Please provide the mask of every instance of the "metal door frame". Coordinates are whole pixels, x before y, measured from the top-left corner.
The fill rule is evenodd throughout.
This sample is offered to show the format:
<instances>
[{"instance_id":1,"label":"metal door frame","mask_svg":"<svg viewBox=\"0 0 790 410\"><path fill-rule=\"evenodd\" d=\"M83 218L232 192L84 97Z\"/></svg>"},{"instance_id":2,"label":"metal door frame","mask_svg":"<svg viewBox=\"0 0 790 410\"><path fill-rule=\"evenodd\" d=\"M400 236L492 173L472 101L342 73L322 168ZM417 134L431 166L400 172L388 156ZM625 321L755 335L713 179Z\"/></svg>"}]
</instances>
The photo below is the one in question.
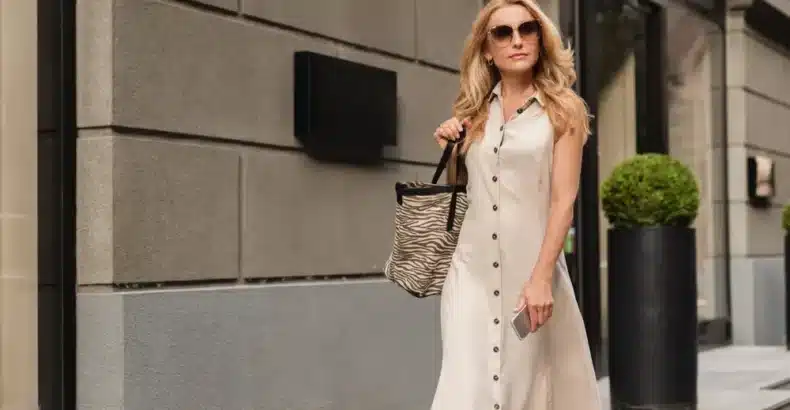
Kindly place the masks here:
<instances>
[{"instance_id":1,"label":"metal door frame","mask_svg":"<svg viewBox=\"0 0 790 410\"><path fill-rule=\"evenodd\" d=\"M39 243L39 261L47 257L54 272L44 272L39 267L39 276L51 275L57 283L59 300L55 309L45 309L44 298L39 297L39 325L57 324L58 329L54 329L58 337L50 339L39 337L38 344L40 357L48 350L61 360L39 361L39 402L50 402L42 396L58 390L59 395L52 409L42 407L42 410L76 410L76 145L77 131L76 108L76 0L39 0L39 41L54 41L55 47L46 49L53 53L47 58L57 63L55 78L50 83L54 90L44 93L52 99L39 100L39 111L47 104L54 114L55 134L59 141L53 144L54 150L47 159L52 159L57 166L54 172L55 178L44 183L39 179L38 190L51 189L45 196L58 202L53 208L58 215L52 215L53 224L39 227L39 239L53 238L54 246L44 247ZM55 23L55 32L47 31L46 24L41 24L42 15L41 11L44 7L53 8ZM42 383L48 380L57 385L44 387ZM55 35L57 39L47 38L46 35ZM39 145L39 159L43 154ZM43 249L50 250L49 254L44 254ZM39 42L39 54L43 50Z\"/></svg>"}]
</instances>

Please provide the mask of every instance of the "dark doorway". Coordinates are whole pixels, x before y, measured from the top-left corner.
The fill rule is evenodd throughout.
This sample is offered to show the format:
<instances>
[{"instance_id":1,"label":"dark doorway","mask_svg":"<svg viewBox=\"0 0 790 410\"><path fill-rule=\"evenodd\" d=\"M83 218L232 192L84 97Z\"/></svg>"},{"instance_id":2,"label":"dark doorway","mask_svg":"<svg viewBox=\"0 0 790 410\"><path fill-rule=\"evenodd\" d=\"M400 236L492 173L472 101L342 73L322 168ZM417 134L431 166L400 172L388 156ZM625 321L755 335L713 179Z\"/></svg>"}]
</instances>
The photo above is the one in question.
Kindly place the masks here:
<instances>
[{"instance_id":1,"label":"dark doorway","mask_svg":"<svg viewBox=\"0 0 790 410\"><path fill-rule=\"evenodd\" d=\"M599 135L596 117L598 109L598 96L600 88L599 62L601 57L599 54L601 34L597 22L601 3L597 0L573 0L572 4L566 1L561 3L564 11L572 13L571 18L563 20L572 31L570 35L576 50L576 64L578 80L575 86L577 92L587 102L591 115L591 134L584 148L579 192L574 214L574 239L575 245L569 255L569 268L577 299L584 319L585 327L595 368L600 375L601 365L602 338L601 329L600 260L600 246L598 234L600 228L599 207L598 143Z\"/></svg>"},{"instance_id":2,"label":"dark doorway","mask_svg":"<svg viewBox=\"0 0 790 410\"><path fill-rule=\"evenodd\" d=\"M643 1L635 4L632 8L640 27L634 34L634 53L636 61L636 94L637 122L636 145L637 153L669 153L668 130L668 103L666 97L666 63L667 54L665 41L666 13L663 8L648 2Z\"/></svg>"},{"instance_id":3,"label":"dark doorway","mask_svg":"<svg viewBox=\"0 0 790 410\"><path fill-rule=\"evenodd\" d=\"M625 78L633 79L632 95L622 95L626 100L634 102L619 104L626 113L620 119L625 131L623 136L631 141L627 144L634 147L634 152L630 153L613 151L601 152L602 156L611 155L621 161L634 154L649 153L668 153L667 108L666 96L664 21L665 9L647 0L625 0L602 11L603 17L599 25L601 41L612 46L601 49L599 78L602 89L611 85L629 83ZM598 365L599 376L607 376L609 364L609 345L608 335L606 331L601 333L602 340ZM602 328L608 329L608 311L598 317ZM598 292L602 300L599 306L608 306L600 286ZM595 232L601 241L607 241L607 234ZM634 118L634 123L630 122L625 118ZM599 256L605 258L605 252ZM625 85L624 90L631 89ZM608 283L608 277L603 279Z\"/></svg>"},{"instance_id":4,"label":"dark doorway","mask_svg":"<svg viewBox=\"0 0 790 410\"><path fill-rule=\"evenodd\" d=\"M76 408L75 299L76 260L75 255L75 167L76 147L75 70L75 0L38 0L38 131L38 239L38 270L39 292L38 297L39 401L41 410L69 410Z\"/></svg>"},{"instance_id":5,"label":"dark doorway","mask_svg":"<svg viewBox=\"0 0 790 410\"><path fill-rule=\"evenodd\" d=\"M647 0L575 0L572 4L566 0L560 3L567 14L562 27L568 27L577 58L576 62L579 79L576 88L587 103L593 116L592 133L585 147L580 186L574 221L575 247L570 247L573 251L568 257L571 276L584 319L591 350L599 377L606 376L608 364L607 337L605 333L606 316L603 308L606 302L602 293L602 243L599 196L600 182L607 175L600 175L602 141L606 141L612 135L599 135L600 111L600 98L604 89L610 89L610 85L633 72L633 95L626 98L634 104L623 103L620 109L633 110L623 117L634 118L626 134L636 146L635 153L668 152L667 109L665 86L665 9Z\"/></svg>"}]
</instances>

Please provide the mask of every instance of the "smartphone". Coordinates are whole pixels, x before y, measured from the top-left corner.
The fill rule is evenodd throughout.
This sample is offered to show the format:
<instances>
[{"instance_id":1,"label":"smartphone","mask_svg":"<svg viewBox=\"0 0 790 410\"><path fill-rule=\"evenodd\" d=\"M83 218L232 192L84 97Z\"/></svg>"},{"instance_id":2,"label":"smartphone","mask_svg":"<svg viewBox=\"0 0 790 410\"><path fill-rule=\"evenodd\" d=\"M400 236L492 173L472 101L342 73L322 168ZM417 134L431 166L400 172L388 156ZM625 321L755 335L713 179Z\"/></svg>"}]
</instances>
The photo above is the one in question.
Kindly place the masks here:
<instances>
[{"instance_id":1,"label":"smartphone","mask_svg":"<svg viewBox=\"0 0 790 410\"><path fill-rule=\"evenodd\" d=\"M530 333L530 325L531 325L527 307L526 306L518 311L511 321L511 325L519 339L522 340Z\"/></svg>"}]
</instances>

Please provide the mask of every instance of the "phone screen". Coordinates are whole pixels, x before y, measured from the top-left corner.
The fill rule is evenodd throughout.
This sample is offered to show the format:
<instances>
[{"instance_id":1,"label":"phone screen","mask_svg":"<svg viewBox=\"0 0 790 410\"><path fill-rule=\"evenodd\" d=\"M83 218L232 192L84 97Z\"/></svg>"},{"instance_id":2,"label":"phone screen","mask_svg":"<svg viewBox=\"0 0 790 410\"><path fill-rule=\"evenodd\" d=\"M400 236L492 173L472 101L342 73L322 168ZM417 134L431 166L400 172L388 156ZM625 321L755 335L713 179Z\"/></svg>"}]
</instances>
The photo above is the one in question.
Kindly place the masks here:
<instances>
[{"instance_id":1,"label":"phone screen","mask_svg":"<svg viewBox=\"0 0 790 410\"><path fill-rule=\"evenodd\" d=\"M518 338L522 341L530 332L530 321L528 311L526 307L517 312L511 321L511 324Z\"/></svg>"}]
</instances>

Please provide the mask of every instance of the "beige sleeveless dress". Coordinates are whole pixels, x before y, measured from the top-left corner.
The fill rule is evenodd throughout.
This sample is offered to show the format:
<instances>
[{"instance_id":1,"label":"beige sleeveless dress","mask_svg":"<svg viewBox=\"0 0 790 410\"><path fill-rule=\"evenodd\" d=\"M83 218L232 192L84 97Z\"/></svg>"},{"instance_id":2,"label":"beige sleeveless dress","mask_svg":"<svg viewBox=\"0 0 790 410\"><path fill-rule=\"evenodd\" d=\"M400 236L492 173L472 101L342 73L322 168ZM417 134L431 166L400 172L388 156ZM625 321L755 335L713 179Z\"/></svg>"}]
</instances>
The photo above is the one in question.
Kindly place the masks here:
<instances>
[{"instance_id":1,"label":"beige sleeveless dress","mask_svg":"<svg viewBox=\"0 0 790 410\"><path fill-rule=\"evenodd\" d=\"M510 323L524 281L528 279L538 256L547 222L550 202L550 177L553 149L554 133L540 97L533 97L506 122L503 118L499 83L492 92L490 110L484 137L470 147L467 157L469 207L462 226L459 241L443 290L441 305L442 366L431 410L601 410L601 404L583 321L575 298L564 257L559 258L555 268L553 293L555 304L552 318L539 330L522 341L517 338Z\"/></svg>"}]
</instances>

